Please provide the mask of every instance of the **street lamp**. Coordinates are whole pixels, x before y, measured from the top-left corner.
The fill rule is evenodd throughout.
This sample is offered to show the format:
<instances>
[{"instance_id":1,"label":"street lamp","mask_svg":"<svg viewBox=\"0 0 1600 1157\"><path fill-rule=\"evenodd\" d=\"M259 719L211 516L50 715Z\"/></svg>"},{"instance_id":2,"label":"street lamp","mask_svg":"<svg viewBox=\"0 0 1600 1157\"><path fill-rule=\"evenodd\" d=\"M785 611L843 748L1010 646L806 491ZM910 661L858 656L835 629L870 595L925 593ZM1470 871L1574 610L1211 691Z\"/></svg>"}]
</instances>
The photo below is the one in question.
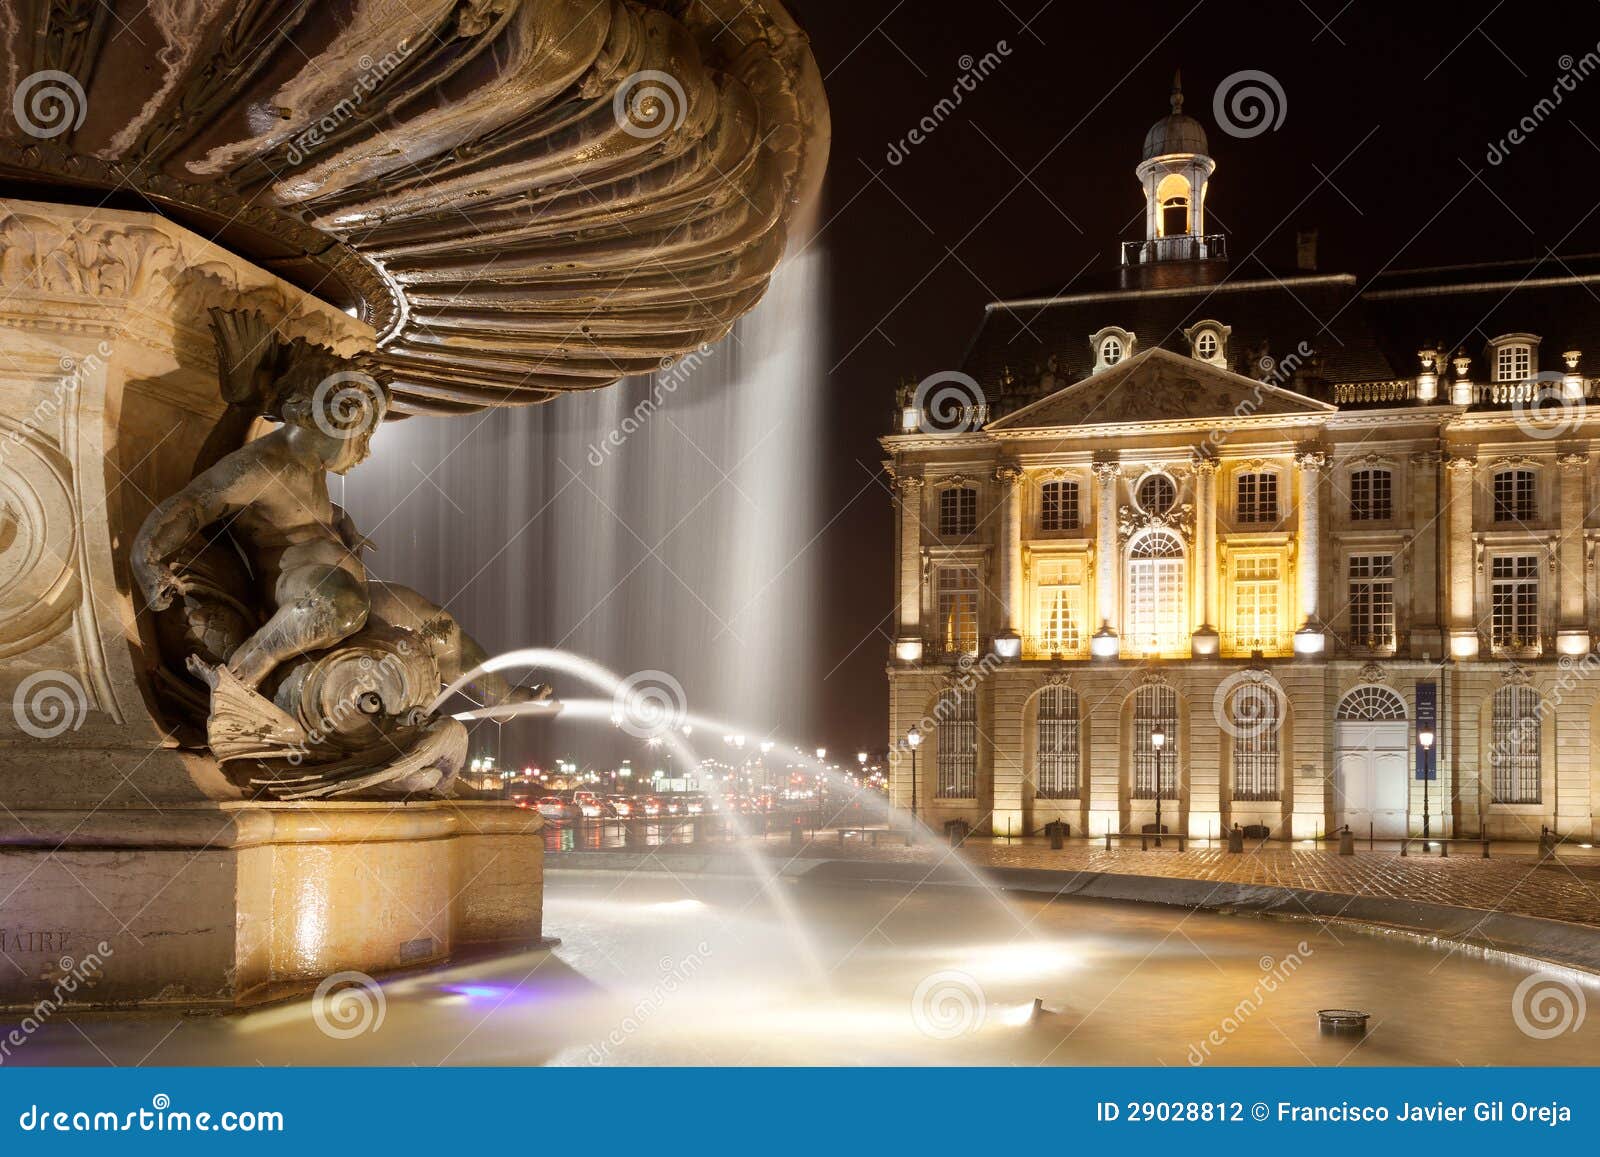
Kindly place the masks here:
<instances>
[{"instance_id":1,"label":"street lamp","mask_svg":"<svg viewBox=\"0 0 1600 1157\"><path fill-rule=\"evenodd\" d=\"M1155 846L1162 847L1162 759L1166 738L1164 730L1158 726L1151 732L1150 740L1155 756Z\"/></svg>"},{"instance_id":2,"label":"street lamp","mask_svg":"<svg viewBox=\"0 0 1600 1157\"><path fill-rule=\"evenodd\" d=\"M913 821L917 820L918 816L917 799L917 789L918 781L916 752L922 741L922 735L918 729L914 727L907 732L906 741L911 751L912 761L912 797L911 806Z\"/></svg>"},{"instance_id":3,"label":"street lamp","mask_svg":"<svg viewBox=\"0 0 1600 1157\"><path fill-rule=\"evenodd\" d=\"M1426 851L1430 832L1429 782L1432 777L1432 749L1435 737L1432 729L1421 729L1418 735L1418 740L1423 750L1424 813L1423 820L1424 851Z\"/></svg>"}]
</instances>

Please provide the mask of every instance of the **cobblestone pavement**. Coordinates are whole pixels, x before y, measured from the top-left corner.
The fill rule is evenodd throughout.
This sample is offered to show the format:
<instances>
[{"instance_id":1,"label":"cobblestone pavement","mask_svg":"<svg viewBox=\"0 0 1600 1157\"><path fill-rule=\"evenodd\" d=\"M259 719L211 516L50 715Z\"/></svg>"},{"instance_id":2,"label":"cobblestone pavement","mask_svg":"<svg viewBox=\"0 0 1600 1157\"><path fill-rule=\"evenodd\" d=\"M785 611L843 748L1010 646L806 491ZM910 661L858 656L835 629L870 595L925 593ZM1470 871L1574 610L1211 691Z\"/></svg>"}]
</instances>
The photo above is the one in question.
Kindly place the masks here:
<instances>
[{"instance_id":1,"label":"cobblestone pavement","mask_svg":"<svg viewBox=\"0 0 1600 1157\"><path fill-rule=\"evenodd\" d=\"M960 854L974 865L1042 869L1073 873L1112 873L1286 887L1346 895L1394 898L1546 918L1600 928L1600 858L1574 852L1542 863L1531 851L1481 858L1475 846L1461 845L1447 858L1378 850L1342 857L1331 851L1264 848L1240 855L1214 848L1142 850L1127 846L1107 850L1099 843L1076 842L1058 851L1041 841L968 840ZM836 832L824 831L797 853L785 840L754 841L773 857L840 858L929 863L951 854L944 846L871 846L852 836L842 842ZM653 848L659 853L708 851L705 844L681 844Z\"/></svg>"}]
</instances>

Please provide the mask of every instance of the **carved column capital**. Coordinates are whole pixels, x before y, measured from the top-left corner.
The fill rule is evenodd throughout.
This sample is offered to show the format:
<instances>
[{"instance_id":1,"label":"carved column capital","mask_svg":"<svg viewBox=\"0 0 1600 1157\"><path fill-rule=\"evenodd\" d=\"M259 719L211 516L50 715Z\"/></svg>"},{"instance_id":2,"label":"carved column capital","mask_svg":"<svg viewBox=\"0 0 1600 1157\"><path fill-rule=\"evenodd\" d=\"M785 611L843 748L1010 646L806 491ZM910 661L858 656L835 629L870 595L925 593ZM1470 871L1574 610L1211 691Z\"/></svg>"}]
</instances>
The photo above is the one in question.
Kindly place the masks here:
<instances>
[{"instance_id":1,"label":"carved column capital","mask_svg":"<svg viewBox=\"0 0 1600 1157\"><path fill-rule=\"evenodd\" d=\"M1102 457L1096 457L1091 466L1091 470L1102 485L1108 485L1116 481L1122 473L1121 463L1113 459Z\"/></svg>"},{"instance_id":2,"label":"carved column capital","mask_svg":"<svg viewBox=\"0 0 1600 1157\"><path fill-rule=\"evenodd\" d=\"M994 472L994 479L1003 485L1008 487L1016 483L1022 476L1022 469L1014 463L1005 462L997 466Z\"/></svg>"},{"instance_id":3,"label":"carved column capital","mask_svg":"<svg viewBox=\"0 0 1600 1157\"><path fill-rule=\"evenodd\" d=\"M1560 454L1557 458L1558 466L1564 471L1582 471L1588 466L1589 457L1586 452L1573 451Z\"/></svg>"},{"instance_id":4,"label":"carved column capital","mask_svg":"<svg viewBox=\"0 0 1600 1157\"><path fill-rule=\"evenodd\" d=\"M1448 453L1444 460L1447 469L1454 473L1461 474L1469 474L1476 469L1478 462L1476 456L1456 453Z\"/></svg>"},{"instance_id":5,"label":"carved column capital","mask_svg":"<svg viewBox=\"0 0 1600 1157\"><path fill-rule=\"evenodd\" d=\"M1324 470L1328 466L1329 456L1326 450L1319 446L1312 444L1307 444L1296 449L1294 460L1297 466L1302 470L1307 472Z\"/></svg>"},{"instance_id":6,"label":"carved column capital","mask_svg":"<svg viewBox=\"0 0 1600 1157\"><path fill-rule=\"evenodd\" d=\"M1198 476L1213 476L1217 471L1221 462L1215 456L1208 454L1196 454L1190 463Z\"/></svg>"}]
</instances>

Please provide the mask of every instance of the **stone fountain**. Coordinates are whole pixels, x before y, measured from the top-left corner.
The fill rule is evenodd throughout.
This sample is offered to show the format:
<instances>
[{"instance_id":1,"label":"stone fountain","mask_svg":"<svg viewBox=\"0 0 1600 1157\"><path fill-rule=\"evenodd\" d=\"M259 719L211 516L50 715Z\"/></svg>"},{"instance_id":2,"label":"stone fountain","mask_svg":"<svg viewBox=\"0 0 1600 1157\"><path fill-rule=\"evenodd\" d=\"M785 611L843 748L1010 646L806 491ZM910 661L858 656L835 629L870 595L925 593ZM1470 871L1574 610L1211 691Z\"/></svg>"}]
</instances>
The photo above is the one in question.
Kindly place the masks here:
<instances>
[{"instance_id":1,"label":"stone fountain","mask_svg":"<svg viewBox=\"0 0 1600 1157\"><path fill-rule=\"evenodd\" d=\"M377 422L536 402L651 370L722 335L762 296L798 208L815 196L829 140L826 104L805 37L776 1L486 0L308 5L291 0L242 0L205 9L158 0L131 17L110 7L25 0L4 44L10 92L0 146L0 694L0 1003L33 1004L89 954L102 961L73 1004L236 1007L302 989L337 971L382 972L540 940L542 849L538 816L502 802L455 798L466 739L462 724L429 708L439 689L482 657L445 608L368 573L367 540L329 498L326 475L358 468ZM488 678L469 689L478 704L511 704L538 694Z\"/></svg>"}]
</instances>

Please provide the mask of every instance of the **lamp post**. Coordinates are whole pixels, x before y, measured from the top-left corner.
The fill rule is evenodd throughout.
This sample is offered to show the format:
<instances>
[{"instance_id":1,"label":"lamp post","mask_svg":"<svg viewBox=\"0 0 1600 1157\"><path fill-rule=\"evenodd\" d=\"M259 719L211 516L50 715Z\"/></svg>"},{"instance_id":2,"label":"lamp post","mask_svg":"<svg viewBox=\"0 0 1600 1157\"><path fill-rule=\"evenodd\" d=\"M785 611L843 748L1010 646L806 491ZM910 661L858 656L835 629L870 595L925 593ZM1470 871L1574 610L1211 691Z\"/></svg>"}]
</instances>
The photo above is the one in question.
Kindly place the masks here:
<instances>
[{"instance_id":1,"label":"lamp post","mask_svg":"<svg viewBox=\"0 0 1600 1157\"><path fill-rule=\"evenodd\" d=\"M919 730L912 728L907 732L906 741L911 751L912 761L912 794L911 807L913 823L918 820L917 793L918 778L917 773L917 750L922 740L922 736Z\"/></svg>"},{"instance_id":2,"label":"lamp post","mask_svg":"<svg viewBox=\"0 0 1600 1157\"><path fill-rule=\"evenodd\" d=\"M1433 730L1423 729L1418 733L1418 740L1423 750L1424 767L1422 768L1424 789L1424 804L1423 827L1424 850L1426 852L1430 835L1430 824L1429 783L1432 777L1432 757L1431 753L1435 737Z\"/></svg>"},{"instance_id":3,"label":"lamp post","mask_svg":"<svg viewBox=\"0 0 1600 1157\"><path fill-rule=\"evenodd\" d=\"M1155 756L1155 846L1162 847L1162 759L1166 738L1164 730L1158 726L1151 733L1150 740Z\"/></svg>"}]
</instances>

